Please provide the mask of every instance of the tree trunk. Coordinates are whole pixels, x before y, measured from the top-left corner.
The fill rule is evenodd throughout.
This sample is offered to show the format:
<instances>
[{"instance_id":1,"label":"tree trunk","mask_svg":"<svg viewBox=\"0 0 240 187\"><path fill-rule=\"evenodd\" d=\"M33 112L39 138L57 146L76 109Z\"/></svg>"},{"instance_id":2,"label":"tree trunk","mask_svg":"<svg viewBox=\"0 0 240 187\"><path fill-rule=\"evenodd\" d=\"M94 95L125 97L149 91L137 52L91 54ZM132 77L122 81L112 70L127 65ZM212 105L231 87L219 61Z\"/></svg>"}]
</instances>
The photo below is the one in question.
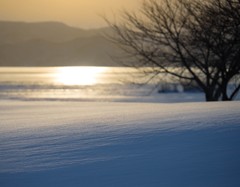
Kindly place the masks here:
<instances>
[{"instance_id":1,"label":"tree trunk","mask_svg":"<svg viewBox=\"0 0 240 187\"><path fill-rule=\"evenodd\" d=\"M223 92L222 101L231 101L231 97L230 99L227 95L227 90L224 90Z\"/></svg>"},{"instance_id":2,"label":"tree trunk","mask_svg":"<svg viewBox=\"0 0 240 187\"><path fill-rule=\"evenodd\" d=\"M229 96L228 98L227 89L228 82L227 81L224 83L223 84L221 92L222 90L222 101L230 101L231 99Z\"/></svg>"},{"instance_id":3,"label":"tree trunk","mask_svg":"<svg viewBox=\"0 0 240 187\"><path fill-rule=\"evenodd\" d=\"M206 91L205 94L205 98L207 102L216 101L218 101L218 98L214 97L213 93L209 91Z\"/></svg>"},{"instance_id":4,"label":"tree trunk","mask_svg":"<svg viewBox=\"0 0 240 187\"><path fill-rule=\"evenodd\" d=\"M218 100L224 101L228 101L232 100L229 96L228 98L227 89L227 83L224 83L222 86L218 87L217 86L210 88L212 89L208 88L208 90L205 90L205 97L206 101L220 101Z\"/></svg>"}]
</instances>

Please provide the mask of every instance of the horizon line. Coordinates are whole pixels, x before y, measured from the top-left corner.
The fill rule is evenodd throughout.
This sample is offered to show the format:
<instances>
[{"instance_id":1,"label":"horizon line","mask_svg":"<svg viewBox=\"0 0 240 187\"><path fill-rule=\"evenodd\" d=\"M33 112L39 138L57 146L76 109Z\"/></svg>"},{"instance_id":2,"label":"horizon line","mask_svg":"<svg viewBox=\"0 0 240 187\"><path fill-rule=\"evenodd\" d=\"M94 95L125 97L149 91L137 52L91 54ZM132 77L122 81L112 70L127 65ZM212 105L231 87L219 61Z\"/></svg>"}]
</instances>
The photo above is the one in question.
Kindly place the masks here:
<instances>
[{"instance_id":1,"label":"horizon line","mask_svg":"<svg viewBox=\"0 0 240 187\"><path fill-rule=\"evenodd\" d=\"M0 19L0 22L18 23L30 24L34 24L49 23L56 23L64 25L70 27L79 29L88 30L96 30L94 29L98 30L97 29L109 28L109 26L108 25L102 26L90 27L86 27L82 26L81 28L81 26L73 25L70 24L65 22L53 20L49 20L35 21L14 20L6 20Z\"/></svg>"}]
</instances>

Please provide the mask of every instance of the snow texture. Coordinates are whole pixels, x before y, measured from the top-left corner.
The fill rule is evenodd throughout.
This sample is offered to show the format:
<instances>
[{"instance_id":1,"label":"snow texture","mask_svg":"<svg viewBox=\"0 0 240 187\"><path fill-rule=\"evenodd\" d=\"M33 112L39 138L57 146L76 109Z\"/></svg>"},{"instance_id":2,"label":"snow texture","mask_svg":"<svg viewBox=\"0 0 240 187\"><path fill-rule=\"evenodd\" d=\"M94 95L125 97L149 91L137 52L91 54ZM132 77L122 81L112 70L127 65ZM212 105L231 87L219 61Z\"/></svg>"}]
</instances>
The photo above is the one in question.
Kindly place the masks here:
<instances>
[{"instance_id":1,"label":"snow texture","mask_svg":"<svg viewBox=\"0 0 240 187\"><path fill-rule=\"evenodd\" d=\"M196 103L159 104L153 103L91 102L27 101L0 101L0 187L38 187L59 186L69 187L73 186L96 187L180 187L236 187L240 185L240 102Z\"/></svg>"}]
</instances>

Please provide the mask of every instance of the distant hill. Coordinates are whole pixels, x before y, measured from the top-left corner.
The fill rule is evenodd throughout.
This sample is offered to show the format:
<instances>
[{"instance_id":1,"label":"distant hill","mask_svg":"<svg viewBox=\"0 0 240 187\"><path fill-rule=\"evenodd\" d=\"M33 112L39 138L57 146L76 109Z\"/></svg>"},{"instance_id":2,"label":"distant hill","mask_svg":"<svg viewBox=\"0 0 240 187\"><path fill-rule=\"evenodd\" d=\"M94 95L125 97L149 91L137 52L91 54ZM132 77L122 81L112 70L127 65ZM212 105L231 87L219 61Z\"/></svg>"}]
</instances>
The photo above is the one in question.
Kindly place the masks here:
<instances>
[{"instance_id":1,"label":"distant hill","mask_svg":"<svg viewBox=\"0 0 240 187\"><path fill-rule=\"evenodd\" d=\"M104 35L110 32L110 28L106 28L86 30L68 26L62 23L54 22L28 23L22 22L12 22L0 21L0 66L65 66L72 65L70 66L85 65L110 66L115 66L116 64L110 56L119 53L119 49L105 38Z\"/></svg>"}]
</instances>

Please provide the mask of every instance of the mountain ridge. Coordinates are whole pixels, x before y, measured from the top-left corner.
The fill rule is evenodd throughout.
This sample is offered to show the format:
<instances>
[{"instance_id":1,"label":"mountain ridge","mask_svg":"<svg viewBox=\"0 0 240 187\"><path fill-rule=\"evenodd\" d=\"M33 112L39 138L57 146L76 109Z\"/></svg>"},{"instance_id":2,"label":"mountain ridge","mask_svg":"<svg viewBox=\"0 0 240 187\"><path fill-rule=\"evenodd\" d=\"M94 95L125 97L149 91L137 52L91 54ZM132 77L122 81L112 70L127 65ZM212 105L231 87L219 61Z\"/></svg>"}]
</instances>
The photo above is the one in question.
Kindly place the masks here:
<instances>
[{"instance_id":1,"label":"mountain ridge","mask_svg":"<svg viewBox=\"0 0 240 187\"><path fill-rule=\"evenodd\" d=\"M57 22L39 22L33 23L0 21L0 66L65 66L72 65L76 66L81 65L110 66L117 66L116 62L113 61L109 54L114 55L120 51L117 47L103 36L111 32L110 28L106 27L97 29L83 29L69 26L63 23Z\"/></svg>"}]
</instances>

